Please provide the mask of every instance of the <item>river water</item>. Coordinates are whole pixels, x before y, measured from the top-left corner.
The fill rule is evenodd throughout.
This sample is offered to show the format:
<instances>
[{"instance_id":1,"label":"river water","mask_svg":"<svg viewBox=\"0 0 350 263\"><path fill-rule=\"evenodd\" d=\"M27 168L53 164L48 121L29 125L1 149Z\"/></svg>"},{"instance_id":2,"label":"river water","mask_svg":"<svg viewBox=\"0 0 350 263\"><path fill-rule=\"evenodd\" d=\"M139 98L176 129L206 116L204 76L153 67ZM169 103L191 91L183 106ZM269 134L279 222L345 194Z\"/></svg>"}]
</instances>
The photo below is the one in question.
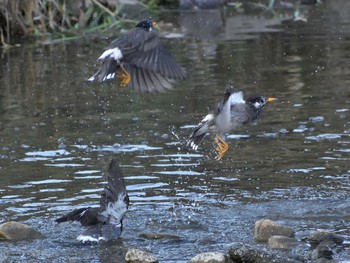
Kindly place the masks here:
<instances>
[{"instance_id":1,"label":"river water","mask_svg":"<svg viewBox=\"0 0 350 263\"><path fill-rule=\"evenodd\" d=\"M14 220L30 224L44 234L46 238L42 240L15 242L1 242L0 258L6 262L122 262L127 249L133 247L149 250L157 256L161 262L185 262L198 253L215 250L226 252L230 243L239 241L253 243L253 227L256 220L267 218L292 226L296 231L298 240L317 230L331 231L346 236L346 244L336 252L335 258L344 263L350 259L349 242L350 203L349 199L350 153L350 4L347 0L325 1L322 5L307 7L307 22L284 21L265 15L232 13L228 11L185 12L175 17L176 30L182 37L166 34L162 40L179 63L189 70L189 80L179 82L174 90L163 94L137 94L126 89L120 89L117 83L93 84L84 82L97 68L96 59L110 40L86 40L45 45L24 45L1 51L0 82L0 221ZM113 157L118 159L124 172L131 205L124 221L124 231L121 238L114 242L97 246L81 245L74 238L84 230L79 224L55 224L54 219L76 208L83 206L97 206L103 183L102 172L108 159ZM228 135L229 151L221 161L214 160L213 135L208 136L197 152L186 147L186 141L194 126L221 99L226 83L238 84L246 95L260 95L277 97L278 101L267 105L258 123ZM166 239L150 240L143 237L140 233L163 233L175 235Z\"/></svg>"}]
</instances>

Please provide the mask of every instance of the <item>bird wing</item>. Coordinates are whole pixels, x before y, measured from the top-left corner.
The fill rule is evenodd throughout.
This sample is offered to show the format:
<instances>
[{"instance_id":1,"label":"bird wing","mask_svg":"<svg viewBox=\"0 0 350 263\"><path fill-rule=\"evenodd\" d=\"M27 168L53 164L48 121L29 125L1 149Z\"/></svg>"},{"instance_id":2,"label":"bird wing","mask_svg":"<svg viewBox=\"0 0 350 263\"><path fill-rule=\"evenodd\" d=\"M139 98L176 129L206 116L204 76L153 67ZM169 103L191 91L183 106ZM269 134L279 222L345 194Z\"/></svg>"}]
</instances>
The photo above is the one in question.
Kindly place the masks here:
<instances>
[{"instance_id":1,"label":"bird wing","mask_svg":"<svg viewBox=\"0 0 350 263\"><path fill-rule=\"evenodd\" d=\"M144 68L140 68L134 65L125 65L125 68L129 73L131 77L129 84L129 88L141 93L144 92L164 92L173 88L174 80L169 78L165 77L158 73Z\"/></svg>"},{"instance_id":2,"label":"bird wing","mask_svg":"<svg viewBox=\"0 0 350 263\"><path fill-rule=\"evenodd\" d=\"M107 173L107 185L105 186L103 194L101 195L100 208L100 218L107 223L116 224L121 224L121 221L128 208L129 202L129 198L127 194L123 175L118 163L116 160L112 160L109 165Z\"/></svg>"},{"instance_id":3,"label":"bird wing","mask_svg":"<svg viewBox=\"0 0 350 263\"><path fill-rule=\"evenodd\" d=\"M235 124L236 125L232 128L235 129L252 121L254 113L249 105L245 104L236 104L231 106L231 123Z\"/></svg>"},{"instance_id":4,"label":"bird wing","mask_svg":"<svg viewBox=\"0 0 350 263\"><path fill-rule=\"evenodd\" d=\"M245 105L245 101L243 99L243 92L238 90L233 89L233 87L229 86L226 90L223 100L218 104L217 111L215 117L215 123L218 130L219 131L223 132L227 132L233 128L232 115L235 114L234 109L236 107L240 105Z\"/></svg>"},{"instance_id":5,"label":"bird wing","mask_svg":"<svg viewBox=\"0 0 350 263\"><path fill-rule=\"evenodd\" d=\"M239 90L237 90L233 89L231 86L227 88L223 99L218 105L217 109L217 113L219 113L223 111L225 107L231 107L231 109L237 104L241 104L245 103L244 99L243 98L243 92Z\"/></svg>"},{"instance_id":6,"label":"bird wing","mask_svg":"<svg viewBox=\"0 0 350 263\"><path fill-rule=\"evenodd\" d=\"M166 78L176 80L182 80L186 78L186 72L183 68L179 66L173 58L163 47L156 31L152 31L148 32L140 28L136 28L114 40L107 49L112 49L117 47L121 50L123 57L124 64L134 65L140 68L158 73Z\"/></svg>"},{"instance_id":7,"label":"bird wing","mask_svg":"<svg viewBox=\"0 0 350 263\"><path fill-rule=\"evenodd\" d=\"M89 208L82 208L76 209L62 217L59 218L55 220L58 224L59 223L70 221L76 221L80 222L82 226L88 226L95 225L99 223L98 216L98 210L93 208L87 207Z\"/></svg>"}]
</instances>

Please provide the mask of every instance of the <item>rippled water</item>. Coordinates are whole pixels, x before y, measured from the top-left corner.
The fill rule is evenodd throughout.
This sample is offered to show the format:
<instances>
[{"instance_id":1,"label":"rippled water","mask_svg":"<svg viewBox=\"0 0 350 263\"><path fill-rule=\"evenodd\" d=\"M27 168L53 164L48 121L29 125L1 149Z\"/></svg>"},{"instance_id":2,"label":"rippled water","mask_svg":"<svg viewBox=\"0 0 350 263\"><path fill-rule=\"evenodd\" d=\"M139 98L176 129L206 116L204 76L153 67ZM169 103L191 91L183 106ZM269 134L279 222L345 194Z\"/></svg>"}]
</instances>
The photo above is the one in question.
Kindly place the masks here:
<instances>
[{"instance_id":1,"label":"rippled water","mask_svg":"<svg viewBox=\"0 0 350 263\"><path fill-rule=\"evenodd\" d=\"M262 25L261 18L240 15L228 16L225 23L215 31L208 26L206 33L214 36L185 34L185 38L164 40L178 61L189 69L191 78L178 84L175 90L164 94L138 94L118 88L116 82L104 84L89 84L83 81L97 69L96 59L108 41L81 42L39 46L24 46L2 51L0 70L0 214L2 221L15 220L33 225L45 235L47 239L28 242L2 242L0 256L10 261L45 262L104 262L121 261L126 250L131 247L145 248L156 254L161 261L174 262L185 262L197 253L214 250L225 251L232 241L253 242L252 230L255 220L269 218L293 226L299 239L318 228L349 236L350 121L349 62L350 29L349 3L341 0L311 8L308 23L287 22L278 26L255 29L252 25ZM78 224L55 224L53 220L71 210L83 206L96 206L104 183L101 172L107 159L116 156L122 165L132 206L126 216L123 237L113 243L97 246L79 245L74 238L83 230ZM199 151L188 150L185 141L195 125L219 100L228 81L240 85L247 95L261 95L278 97L278 101L267 106L258 124L228 135L230 150L220 162L214 160L212 136L208 136ZM149 240L138 235L149 232L170 234L178 236L162 240ZM184 31L191 28L191 13L178 16L179 28ZM347 246L335 254L337 259L344 261L350 257ZM238 25L240 20L252 22Z\"/></svg>"}]
</instances>

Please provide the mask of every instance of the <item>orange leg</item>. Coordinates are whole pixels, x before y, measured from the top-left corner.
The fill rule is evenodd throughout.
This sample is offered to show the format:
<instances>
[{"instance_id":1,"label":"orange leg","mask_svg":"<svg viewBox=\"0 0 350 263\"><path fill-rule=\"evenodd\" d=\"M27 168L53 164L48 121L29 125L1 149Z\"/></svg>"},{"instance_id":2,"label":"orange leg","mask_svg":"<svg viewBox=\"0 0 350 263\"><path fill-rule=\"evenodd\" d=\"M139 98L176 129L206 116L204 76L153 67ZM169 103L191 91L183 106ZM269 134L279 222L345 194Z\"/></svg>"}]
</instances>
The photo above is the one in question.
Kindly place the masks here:
<instances>
[{"instance_id":1,"label":"orange leg","mask_svg":"<svg viewBox=\"0 0 350 263\"><path fill-rule=\"evenodd\" d=\"M227 143L225 142L223 138L218 135L216 135L215 140L216 145L217 143L217 147L215 148L216 154L217 152L216 160L220 160L225 154L228 151L229 147Z\"/></svg>"},{"instance_id":2,"label":"orange leg","mask_svg":"<svg viewBox=\"0 0 350 263\"><path fill-rule=\"evenodd\" d=\"M123 87L127 86L129 83L131 79L131 76L130 75L125 68L121 65L120 64L120 68L122 69L122 72L118 71L116 72L118 77L123 79L122 80L120 86Z\"/></svg>"}]
</instances>

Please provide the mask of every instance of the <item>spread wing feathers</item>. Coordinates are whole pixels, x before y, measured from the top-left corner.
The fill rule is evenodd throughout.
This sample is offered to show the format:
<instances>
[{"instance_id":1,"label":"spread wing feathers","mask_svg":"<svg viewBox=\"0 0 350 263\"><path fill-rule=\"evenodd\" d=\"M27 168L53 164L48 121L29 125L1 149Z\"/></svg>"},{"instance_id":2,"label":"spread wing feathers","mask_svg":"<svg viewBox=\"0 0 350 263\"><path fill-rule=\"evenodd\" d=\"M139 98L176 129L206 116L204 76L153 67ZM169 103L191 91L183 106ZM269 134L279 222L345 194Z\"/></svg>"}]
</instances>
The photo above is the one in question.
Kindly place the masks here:
<instances>
[{"instance_id":1,"label":"spread wing feathers","mask_svg":"<svg viewBox=\"0 0 350 263\"><path fill-rule=\"evenodd\" d=\"M173 58L163 47L156 31L147 32L146 30L136 28L125 35L123 35L112 42L108 48L111 49L117 47L122 51L124 63L134 65L140 68L146 69L149 71L157 72L164 77L176 80L182 80L186 78L186 72L183 68L179 66Z\"/></svg>"},{"instance_id":2,"label":"spread wing feathers","mask_svg":"<svg viewBox=\"0 0 350 263\"><path fill-rule=\"evenodd\" d=\"M141 68L158 73L164 77L171 79L178 80L184 80L186 77L186 72L184 68L180 67L169 53L162 47L161 42L156 47L146 52L142 49L140 49L134 53L129 57L125 54L125 63L135 65L140 68Z\"/></svg>"},{"instance_id":3,"label":"spread wing feathers","mask_svg":"<svg viewBox=\"0 0 350 263\"><path fill-rule=\"evenodd\" d=\"M139 28L134 29L129 31L123 35L112 41L106 50L113 49L117 47L122 50L123 56L127 56L136 51L141 50L144 52L154 49L159 43L159 39L157 31L150 31L148 32L143 29Z\"/></svg>"},{"instance_id":4,"label":"spread wing feathers","mask_svg":"<svg viewBox=\"0 0 350 263\"><path fill-rule=\"evenodd\" d=\"M196 150L203 139L206 133L212 128L213 128L215 115L213 114L208 114L198 125L194 131L192 133L188 142L188 146L189 144L194 150Z\"/></svg>"},{"instance_id":5,"label":"spread wing feathers","mask_svg":"<svg viewBox=\"0 0 350 263\"><path fill-rule=\"evenodd\" d=\"M116 160L112 160L109 165L107 176L107 184L104 189L104 192L101 196L100 207L101 217L110 223L115 224L120 224L122 219L128 208L129 202L129 198L127 194L123 175L121 170Z\"/></svg>"},{"instance_id":6,"label":"spread wing feathers","mask_svg":"<svg viewBox=\"0 0 350 263\"><path fill-rule=\"evenodd\" d=\"M129 83L129 88L139 92L148 92L152 93L157 92L164 92L173 88L173 83L174 85L175 80L164 77L161 74L131 65L128 65L124 68L130 73L131 79Z\"/></svg>"},{"instance_id":7,"label":"spread wing feathers","mask_svg":"<svg viewBox=\"0 0 350 263\"><path fill-rule=\"evenodd\" d=\"M85 226L89 226L97 224L99 222L98 215L98 210L93 208L79 208L81 209L76 209L66 215L55 220L58 224L59 223L70 221L77 221L81 223L81 225Z\"/></svg>"}]
</instances>

